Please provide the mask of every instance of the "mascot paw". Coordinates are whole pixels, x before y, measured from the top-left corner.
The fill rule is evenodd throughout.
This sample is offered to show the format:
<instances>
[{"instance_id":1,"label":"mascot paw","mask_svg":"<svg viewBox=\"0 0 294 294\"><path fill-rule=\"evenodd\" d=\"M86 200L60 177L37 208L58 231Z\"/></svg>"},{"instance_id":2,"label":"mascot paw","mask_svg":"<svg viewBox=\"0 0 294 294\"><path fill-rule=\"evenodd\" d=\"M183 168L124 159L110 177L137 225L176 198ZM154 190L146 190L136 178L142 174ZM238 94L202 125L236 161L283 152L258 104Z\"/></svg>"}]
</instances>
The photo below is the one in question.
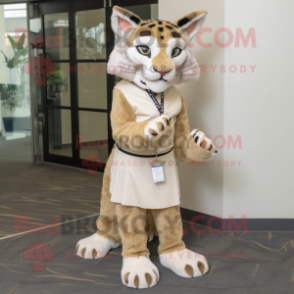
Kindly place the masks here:
<instances>
[{"instance_id":1,"label":"mascot paw","mask_svg":"<svg viewBox=\"0 0 294 294\"><path fill-rule=\"evenodd\" d=\"M120 246L120 244L115 244L109 240L101 236L96 233L94 233L94 234L86 238L82 239L77 243L76 248L76 254L80 257L84 258L85 259L98 259L103 257L112 249L116 248Z\"/></svg>"},{"instance_id":2,"label":"mascot paw","mask_svg":"<svg viewBox=\"0 0 294 294\"><path fill-rule=\"evenodd\" d=\"M185 250L171 252L171 253L160 254L159 256L161 264L171 270L178 275L182 277L198 277L203 275L207 273L209 269L208 263L205 257L197 253L191 251L187 249L183 249Z\"/></svg>"},{"instance_id":3,"label":"mascot paw","mask_svg":"<svg viewBox=\"0 0 294 294\"><path fill-rule=\"evenodd\" d=\"M145 137L148 138L152 138L156 136L161 132L165 129L164 128L170 124L171 118L165 115L161 115L161 116L154 120L154 121L147 124L144 130Z\"/></svg>"},{"instance_id":4,"label":"mascot paw","mask_svg":"<svg viewBox=\"0 0 294 294\"><path fill-rule=\"evenodd\" d=\"M121 272L122 283L129 287L142 289L152 287L156 285L159 279L159 273L157 267L151 262L149 258L142 256L138 257L127 257L123 258L123 266Z\"/></svg>"},{"instance_id":5,"label":"mascot paw","mask_svg":"<svg viewBox=\"0 0 294 294\"><path fill-rule=\"evenodd\" d=\"M215 148L211 140L208 138L206 136L202 131L197 130L193 130L190 134L193 138L196 144L201 147L205 149L209 150L212 152L212 156L219 152L215 149Z\"/></svg>"}]
</instances>

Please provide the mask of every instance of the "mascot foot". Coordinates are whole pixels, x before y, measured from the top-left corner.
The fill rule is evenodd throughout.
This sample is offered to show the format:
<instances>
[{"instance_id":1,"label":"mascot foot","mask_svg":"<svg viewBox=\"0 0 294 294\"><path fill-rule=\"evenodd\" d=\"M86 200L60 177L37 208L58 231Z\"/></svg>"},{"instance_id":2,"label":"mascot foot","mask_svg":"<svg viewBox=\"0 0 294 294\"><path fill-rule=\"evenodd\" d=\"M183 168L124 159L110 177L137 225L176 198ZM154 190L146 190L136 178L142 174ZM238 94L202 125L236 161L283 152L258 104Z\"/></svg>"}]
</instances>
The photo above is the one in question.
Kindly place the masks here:
<instances>
[{"instance_id":1,"label":"mascot foot","mask_svg":"<svg viewBox=\"0 0 294 294\"><path fill-rule=\"evenodd\" d=\"M160 254L159 256L161 264L165 267L169 268L171 270L176 274L182 277L198 277L203 275L207 273L209 269L208 263L205 257L197 253L191 251L187 249L183 249L185 250L171 252L171 253Z\"/></svg>"},{"instance_id":2,"label":"mascot foot","mask_svg":"<svg viewBox=\"0 0 294 294\"><path fill-rule=\"evenodd\" d=\"M157 267L151 262L149 258L142 256L138 257L127 257L123 258L123 266L121 272L122 283L129 287L142 289L152 287L156 285L159 279L159 273Z\"/></svg>"},{"instance_id":3,"label":"mascot foot","mask_svg":"<svg viewBox=\"0 0 294 294\"><path fill-rule=\"evenodd\" d=\"M94 234L86 238L82 239L77 243L76 248L76 254L80 257L84 258L85 259L98 259L103 257L112 249L116 248L120 246L120 244L115 244L109 240L101 236L96 233L94 233Z\"/></svg>"}]
</instances>

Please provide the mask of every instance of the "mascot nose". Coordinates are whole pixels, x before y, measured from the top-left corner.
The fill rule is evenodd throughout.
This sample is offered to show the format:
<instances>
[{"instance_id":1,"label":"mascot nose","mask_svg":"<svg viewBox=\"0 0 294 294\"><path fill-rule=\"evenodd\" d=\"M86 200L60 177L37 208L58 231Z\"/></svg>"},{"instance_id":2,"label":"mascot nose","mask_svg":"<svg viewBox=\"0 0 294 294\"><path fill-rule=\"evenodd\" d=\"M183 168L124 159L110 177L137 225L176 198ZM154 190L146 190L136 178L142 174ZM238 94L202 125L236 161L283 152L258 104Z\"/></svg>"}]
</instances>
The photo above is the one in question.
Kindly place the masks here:
<instances>
[{"instance_id":1,"label":"mascot nose","mask_svg":"<svg viewBox=\"0 0 294 294\"><path fill-rule=\"evenodd\" d=\"M167 74L169 72L165 71L159 71L160 75L163 76Z\"/></svg>"},{"instance_id":2,"label":"mascot nose","mask_svg":"<svg viewBox=\"0 0 294 294\"><path fill-rule=\"evenodd\" d=\"M162 76L166 75L169 71L160 71L158 70L154 67L153 66L154 71L160 73L161 77Z\"/></svg>"}]
</instances>

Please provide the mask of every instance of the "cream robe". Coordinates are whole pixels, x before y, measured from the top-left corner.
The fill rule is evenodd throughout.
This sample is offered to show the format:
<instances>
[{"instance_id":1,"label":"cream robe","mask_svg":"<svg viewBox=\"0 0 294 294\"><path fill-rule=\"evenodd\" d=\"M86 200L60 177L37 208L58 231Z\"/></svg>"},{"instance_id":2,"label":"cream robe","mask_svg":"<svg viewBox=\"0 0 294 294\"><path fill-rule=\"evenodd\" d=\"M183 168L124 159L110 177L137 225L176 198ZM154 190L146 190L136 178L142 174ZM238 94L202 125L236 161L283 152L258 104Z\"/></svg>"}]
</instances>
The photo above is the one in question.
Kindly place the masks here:
<instances>
[{"instance_id":1,"label":"cream robe","mask_svg":"<svg viewBox=\"0 0 294 294\"><path fill-rule=\"evenodd\" d=\"M154 183L152 177L152 172L150 162L156 158L146 158L138 157L126 154L116 148L111 169L111 181L110 185L111 201L117 203L128 206L134 206L149 209L162 209L180 204L180 191L175 157L173 151L158 158L160 161L164 162L163 166L165 181L160 183ZM151 122L159 117L159 112L153 101L147 92L133 83L127 80L123 80L114 87L121 91L135 112L137 122ZM164 91L164 115L171 117L180 113L181 109L181 96L175 87L172 86ZM171 141L158 150L158 154L164 153L173 147L173 142ZM143 155L155 154L155 152L151 150L139 153ZM161 96L159 93L156 97L160 104Z\"/></svg>"}]
</instances>

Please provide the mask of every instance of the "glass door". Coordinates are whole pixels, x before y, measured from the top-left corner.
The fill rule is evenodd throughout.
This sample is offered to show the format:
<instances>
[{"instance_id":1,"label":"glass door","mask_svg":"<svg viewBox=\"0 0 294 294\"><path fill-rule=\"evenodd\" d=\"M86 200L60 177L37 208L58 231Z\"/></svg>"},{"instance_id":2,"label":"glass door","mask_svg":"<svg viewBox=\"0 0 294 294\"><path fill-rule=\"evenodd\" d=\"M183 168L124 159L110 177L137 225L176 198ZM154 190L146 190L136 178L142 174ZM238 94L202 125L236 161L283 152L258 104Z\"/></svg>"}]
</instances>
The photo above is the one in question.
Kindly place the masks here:
<instances>
[{"instance_id":1,"label":"glass door","mask_svg":"<svg viewBox=\"0 0 294 294\"><path fill-rule=\"evenodd\" d=\"M107 74L107 61L115 43L115 39L110 22L112 11L112 6L117 5L123 6L144 18L156 17L157 6L152 6L157 0L141 0L139 6L137 1L85 0L66 0L64 1L48 1L31 4L31 27L35 27L34 33L31 29L31 55L30 70L34 87L42 106L38 105L36 116L39 125L42 120L44 160L49 162L87 168L91 166L98 171L103 171L108 157L114 144L110 123L110 114L112 98L112 91L115 84L115 76Z\"/></svg>"},{"instance_id":2,"label":"glass door","mask_svg":"<svg viewBox=\"0 0 294 294\"><path fill-rule=\"evenodd\" d=\"M106 65L109 54L111 52L113 36L107 36L106 29L110 24L110 10L106 6L106 1L59 1L57 2L45 2L38 5L39 13L43 25L42 36L33 39L32 46L42 48L35 58L35 66L41 70L36 77L40 79L39 84L42 89L42 95L44 114L43 132L44 150L44 160L50 162L88 168L91 164L97 170L102 172L113 144L111 133L109 115L111 104L111 91L113 87L114 77L107 75Z\"/></svg>"}]
</instances>

